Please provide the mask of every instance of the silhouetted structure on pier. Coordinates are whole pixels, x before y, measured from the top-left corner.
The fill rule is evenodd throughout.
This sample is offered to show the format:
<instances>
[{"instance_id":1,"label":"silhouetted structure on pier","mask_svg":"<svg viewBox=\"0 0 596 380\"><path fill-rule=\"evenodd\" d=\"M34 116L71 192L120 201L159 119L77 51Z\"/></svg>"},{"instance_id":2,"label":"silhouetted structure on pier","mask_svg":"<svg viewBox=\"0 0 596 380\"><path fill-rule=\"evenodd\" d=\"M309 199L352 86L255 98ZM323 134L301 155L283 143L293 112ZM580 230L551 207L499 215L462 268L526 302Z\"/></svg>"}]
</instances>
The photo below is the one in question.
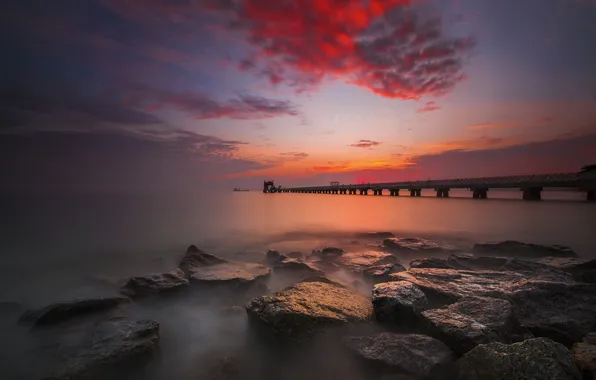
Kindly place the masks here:
<instances>
[{"instance_id":1,"label":"silhouetted structure on pier","mask_svg":"<svg viewBox=\"0 0 596 380\"><path fill-rule=\"evenodd\" d=\"M337 182L332 182L330 186L297 187L291 188L273 187L273 181L265 182L264 192L301 193L368 195L369 191L378 196L383 195L383 191L387 190L390 196L400 196L400 190L408 191L411 197L420 197L423 189L434 189L438 198L448 198L451 189L469 189L474 199L488 199L489 189L521 189L523 200L542 200L541 192L546 189L568 189L586 192L588 201L596 201L596 165L587 165L579 173L569 173L491 177L418 181L383 183L376 183L341 185Z\"/></svg>"}]
</instances>

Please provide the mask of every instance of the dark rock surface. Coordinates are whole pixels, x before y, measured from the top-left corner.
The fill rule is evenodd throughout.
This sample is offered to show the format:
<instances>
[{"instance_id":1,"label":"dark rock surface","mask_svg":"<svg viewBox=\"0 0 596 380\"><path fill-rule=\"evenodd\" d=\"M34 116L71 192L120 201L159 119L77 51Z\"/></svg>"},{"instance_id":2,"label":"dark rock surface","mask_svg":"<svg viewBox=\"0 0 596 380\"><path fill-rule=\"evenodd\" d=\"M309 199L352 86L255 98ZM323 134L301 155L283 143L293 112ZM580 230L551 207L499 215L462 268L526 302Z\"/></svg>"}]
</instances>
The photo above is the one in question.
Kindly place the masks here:
<instances>
[{"instance_id":1,"label":"dark rock surface","mask_svg":"<svg viewBox=\"0 0 596 380\"><path fill-rule=\"evenodd\" d=\"M507 300L485 297L466 297L453 304L446 307L422 312L422 319L430 335L442 341L456 353L462 355L469 351L479 344L494 342L510 343L523 340L523 332L514 314L513 305Z\"/></svg>"},{"instance_id":2,"label":"dark rock surface","mask_svg":"<svg viewBox=\"0 0 596 380\"><path fill-rule=\"evenodd\" d=\"M463 356L456 364L457 372L460 380L543 380L547 379L566 380L582 380L581 373L574 362L571 354L567 348L560 344L545 338L537 338L509 345L497 342L478 346Z\"/></svg>"},{"instance_id":3,"label":"dark rock surface","mask_svg":"<svg viewBox=\"0 0 596 380\"><path fill-rule=\"evenodd\" d=\"M97 313L113 309L124 303L130 302L130 298L121 296L114 297L96 298L75 300L67 302L54 303L39 309L29 310L22 314L19 319L19 323L28 324L34 326L41 326L57 324L72 319L94 313Z\"/></svg>"},{"instance_id":4,"label":"dark rock surface","mask_svg":"<svg viewBox=\"0 0 596 380\"><path fill-rule=\"evenodd\" d=\"M135 321L122 318L113 318L101 322L86 331L79 339L72 342L63 343L57 346L60 355L66 359L52 375L44 378L48 380L99 379L105 378L103 373L125 364L130 361L137 360L149 356L157 350L159 343L159 323L149 320L141 320Z\"/></svg>"},{"instance_id":5,"label":"dark rock surface","mask_svg":"<svg viewBox=\"0 0 596 380\"><path fill-rule=\"evenodd\" d=\"M188 276L190 283L212 285L240 286L244 287L249 286L255 282L264 280L270 275L270 269L261 264L226 260L204 252L197 249L193 249L189 248L178 267Z\"/></svg>"},{"instance_id":6,"label":"dark rock surface","mask_svg":"<svg viewBox=\"0 0 596 380\"><path fill-rule=\"evenodd\" d=\"M423 378L439 373L449 365L453 359L452 352L440 341L428 336L416 334L398 334L383 332L370 335L344 338L344 343L353 353L366 362L379 367L383 370L412 375Z\"/></svg>"},{"instance_id":7,"label":"dark rock surface","mask_svg":"<svg viewBox=\"0 0 596 380\"><path fill-rule=\"evenodd\" d=\"M372 294L372 302L376 319L381 322L397 324L398 325L411 325L416 323L420 317L420 313L426 309L428 305L428 301L425 295L417 286L410 282L404 281L396 281L392 282L381 283L374 286Z\"/></svg>"},{"instance_id":8,"label":"dark rock surface","mask_svg":"<svg viewBox=\"0 0 596 380\"><path fill-rule=\"evenodd\" d=\"M576 281L592 283L596 283L596 260L594 259L568 258L552 257L542 257L544 258L537 259L536 262L553 267L571 274Z\"/></svg>"},{"instance_id":9,"label":"dark rock surface","mask_svg":"<svg viewBox=\"0 0 596 380\"><path fill-rule=\"evenodd\" d=\"M121 288L121 293L132 298L140 297L177 290L187 286L189 282L184 272L179 268L170 272L159 274L153 274L142 276L131 277Z\"/></svg>"},{"instance_id":10,"label":"dark rock surface","mask_svg":"<svg viewBox=\"0 0 596 380\"><path fill-rule=\"evenodd\" d=\"M325 260L333 260L340 256L344 254L344 250L340 248L332 247L326 247L321 250L313 250L311 255L314 256L318 257Z\"/></svg>"},{"instance_id":11,"label":"dark rock surface","mask_svg":"<svg viewBox=\"0 0 596 380\"><path fill-rule=\"evenodd\" d=\"M475 253L486 255L524 258L529 259L547 256L560 257L577 257L577 254L570 248L565 246L555 245L549 246L525 243L512 240L499 242L479 244L475 244L472 251Z\"/></svg>"},{"instance_id":12,"label":"dark rock surface","mask_svg":"<svg viewBox=\"0 0 596 380\"><path fill-rule=\"evenodd\" d=\"M313 267L308 264L303 262L293 261L284 261L277 264L272 268L273 273L276 275L295 277L321 276L325 276L323 272Z\"/></svg>"},{"instance_id":13,"label":"dark rock surface","mask_svg":"<svg viewBox=\"0 0 596 380\"><path fill-rule=\"evenodd\" d=\"M374 284L390 281L390 274L401 272L407 269L397 262L392 264L383 264L375 266L365 269L362 273L365 277L371 279Z\"/></svg>"},{"instance_id":14,"label":"dark rock surface","mask_svg":"<svg viewBox=\"0 0 596 380\"><path fill-rule=\"evenodd\" d=\"M452 247L446 245L442 245L436 242L430 240L419 238L389 238L384 240L383 241L383 246L389 251L395 253L408 253L427 254L451 252L457 251Z\"/></svg>"},{"instance_id":15,"label":"dark rock surface","mask_svg":"<svg viewBox=\"0 0 596 380\"><path fill-rule=\"evenodd\" d=\"M359 252L354 252L346 253L336 259L334 263L347 270L356 274L363 275L371 279L376 283L387 281L389 274L405 270L405 268L399 264L394 256L388 253L376 251L363 251Z\"/></svg>"},{"instance_id":16,"label":"dark rock surface","mask_svg":"<svg viewBox=\"0 0 596 380\"><path fill-rule=\"evenodd\" d=\"M435 268L448 269L452 269L448 264L446 259L442 258L431 257L427 258L417 259L410 262L410 268Z\"/></svg>"},{"instance_id":17,"label":"dark rock surface","mask_svg":"<svg viewBox=\"0 0 596 380\"><path fill-rule=\"evenodd\" d=\"M274 265L282 261L287 257L285 256L280 254L278 251L274 250L268 250L266 253L265 262L270 265Z\"/></svg>"},{"instance_id":18,"label":"dark rock surface","mask_svg":"<svg viewBox=\"0 0 596 380\"><path fill-rule=\"evenodd\" d=\"M574 344L574 345L571 351L574 359L577 365L582 372L585 379L591 380L596 379L596 333L589 333L581 342Z\"/></svg>"},{"instance_id":19,"label":"dark rock surface","mask_svg":"<svg viewBox=\"0 0 596 380\"><path fill-rule=\"evenodd\" d=\"M302 260L304 259L304 255L303 253L294 251L295 252L291 252L286 255L289 258L293 259Z\"/></svg>"},{"instance_id":20,"label":"dark rock surface","mask_svg":"<svg viewBox=\"0 0 596 380\"><path fill-rule=\"evenodd\" d=\"M370 320L372 312L372 307L369 299L346 288L323 282L316 281L312 282L302 282L270 296L261 297L254 300L247 305L247 311L250 321L258 326L264 327L281 337L296 341L306 340L327 327L334 326L342 326Z\"/></svg>"}]
</instances>

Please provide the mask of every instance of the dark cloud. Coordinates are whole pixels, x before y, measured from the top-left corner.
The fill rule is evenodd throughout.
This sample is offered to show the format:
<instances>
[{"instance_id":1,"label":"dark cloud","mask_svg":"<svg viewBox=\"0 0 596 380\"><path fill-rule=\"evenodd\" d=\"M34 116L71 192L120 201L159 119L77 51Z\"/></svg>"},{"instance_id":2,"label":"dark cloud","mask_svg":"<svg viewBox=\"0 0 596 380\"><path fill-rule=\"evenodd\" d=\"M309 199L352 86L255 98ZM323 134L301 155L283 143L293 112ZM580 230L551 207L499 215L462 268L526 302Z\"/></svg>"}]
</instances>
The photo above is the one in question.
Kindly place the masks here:
<instances>
[{"instance_id":1,"label":"dark cloud","mask_svg":"<svg viewBox=\"0 0 596 380\"><path fill-rule=\"evenodd\" d=\"M372 149L372 147L378 146L382 143L381 142L370 140L360 140L356 143L348 145L352 147L363 148L367 148Z\"/></svg>"},{"instance_id":2,"label":"dark cloud","mask_svg":"<svg viewBox=\"0 0 596 380\"><path fill-rule=\"evenodd\" d=\"M472 40L445 37L442 33L441 19L437 17L424 17L420 9L405 7L410 2L402 0L376 0L365 2L358 0L306 0L298 2L282 1L274 3L258 0L238 1L211 1L212 9L219 10L232 17L231 25L248 33L248 40L254 49L250 60L243 60L239 65L242 70L256 70L273 84L286 83L302 91L319 83L326 78L341 78L386 97L408 99L416 99L422 96L448 93L464 78L463 71L464 58L474 44Z\"/></svg>"}]
</instances>

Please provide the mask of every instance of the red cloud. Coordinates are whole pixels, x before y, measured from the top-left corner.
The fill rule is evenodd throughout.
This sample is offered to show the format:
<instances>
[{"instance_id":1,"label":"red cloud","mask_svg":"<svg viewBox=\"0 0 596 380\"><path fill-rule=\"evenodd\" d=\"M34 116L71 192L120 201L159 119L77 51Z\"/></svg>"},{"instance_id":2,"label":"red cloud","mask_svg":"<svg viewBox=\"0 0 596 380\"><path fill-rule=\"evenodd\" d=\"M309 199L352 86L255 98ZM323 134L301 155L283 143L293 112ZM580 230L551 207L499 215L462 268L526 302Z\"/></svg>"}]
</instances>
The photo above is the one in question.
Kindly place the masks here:
<instances>
[{"instance_id":1,"label":"red cloud","mask_svg":"<svg viewBox=\"0 0 596 380\"><path fill-rule=\"evenodd\" d=\"M378 146L382 143L381 142L370 140L360 140L356 143L348 145L352 147L363 148L368 148L372 149L372 147Z\"/></svg>"},{"instance_id":2,"label":"red cloud","mask_svg":"<svg viewBox=\"0 0 596 380\"><path fill-rule=\"evenodd\" d=\"M441 107L436 105L436 102L432 101L429 101L425 103L425 105L417 110L417 113L421 113L430 112L441 109Z\"/></svg>"},{"instance_id":3,"label":"red cloud","mask_svg":"<svg viewBox=\"0 0 596 380\"><path fill-rule=\"evenodd\" d=\"M462 72L463 58L473 44L470 39L451 39L441 36L441 19L420 17L412 8L408 8L410 0L306 0L286 1L246 0L238 2L210 0L210 9L232 15L232 25L247 32L249 44L254 48L250 60L241 61L240 66L243 70L256 70L258 74L267 78L272 84L285 83L295 87L299 91L307 90L327 78L340 78L350 83L364 87L377 94L390 98L417 99L425 95L443 94L452 90L457 83L465 78Z\"/></svg>"}]
</instances>

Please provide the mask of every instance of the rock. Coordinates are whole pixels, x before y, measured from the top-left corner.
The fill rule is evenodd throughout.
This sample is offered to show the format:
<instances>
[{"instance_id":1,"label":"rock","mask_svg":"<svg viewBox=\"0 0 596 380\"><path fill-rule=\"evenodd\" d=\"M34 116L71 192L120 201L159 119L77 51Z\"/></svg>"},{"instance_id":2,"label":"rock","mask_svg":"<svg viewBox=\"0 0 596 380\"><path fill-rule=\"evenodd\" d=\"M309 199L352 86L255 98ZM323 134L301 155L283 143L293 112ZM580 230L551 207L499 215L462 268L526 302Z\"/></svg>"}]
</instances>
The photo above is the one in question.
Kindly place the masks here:
<instances>
[{"instance_id":1,"label":"rock","mask_svg":"<svg viewBox=\"0 0 596 380\"><path fill-rule=\"evenodd\" d=\"M576 364L582 372L585 379L591 380L596 379L596 333L590 333L581 342L574 344L571 351Z\"/></svg>"},{"instance_id":2,"label":"rock","mask_svg":"<svg viewBox=\"0 0 596 380\"><path fill-rule=\"evenodd\" d=\"M346 253L336 259L334 262L340 266L350 271L360 274L364 272L365 270L385 264L392 264L397 263L397 259L392 255L384 252L372 251L365 251L363 252L354 252Z\"/></svg>"},{"instance_id":3,"label":"rock","mask_svg":"<svg viewBox=\"0 0 596 380\"><path fill-rule=\"evenodd\" d=\"M485 297L464 297L457 302L447 307L422 312L422 319L427 328L430 335L440 340L450 347L455 353L462 355L469 351L479 344L494 342L510 343L523 340L523 332L514 314L513 305L507 300Z\"/></svg>"},{"instance_id":4,"label":"rock","mask_svg":"<svg viewBox=\"0 0 596 380\"><path fill-rule=\"evenodd\" d=\"M447 264L447 260L442 258L431 257L427 258L417 259L410 262L410 268L432 268L453 269Z\"/></svg>"},{"instance_id":5,"label":"rock","mask_svg":"<svg viewBox=\"0 0 596 380\"><path fill-rule=\"evenodd\" d=\"M299 282L303 283L308 282L320 282L333 285L339 287L343 288L347 288L345 285L335 281L330 280L330 279L324 276L309 276L300 280Z\"/></svg>"},{"instance_id":6,"label":"rock","mask_svg":"<svg viewBox=\"0 0 596 380\"><path fill-rule=\"evenodd\" d=\"M592 259L571 258L549 257L542 257L544 258L537 259L536 262L547 265L571 274L576 281L591 283L596 283L596 260Z\"/></svg>"},{"instance_id":7,"label":"rock","mask_svg":"<svg viewBox=\"0 0 596 380\"><path fill-rule=\"evenodd\" d=\"M391 252L396 253L420 253L427 254L432 253L451 252L456 250L453 247L445 246L429 240L418 238L390 238L383 240L383 246Z\"/></svg>"},{"instance_id":8,"label":"rock","mask_svg":"<svg viewBox=\"0 0 596 380\"><path fill-rule=\"evenodd\" d=\"M531 244L515 241L502 241L502 242L479 244L475 244L473 248L474 253L485 254L496 256L500 256L524 258L537 258L546 256L563 257L577 257L577 254L570 248L565 246L555 245L550 246Z\"/></svg>"},{"instance_id":9,"label":"rock","mask_svg":"<svg viewBox=\"0 0 596 380\"><path fill-rule=\"evenodd\" d=\"M535 336L546 337L570 347L574 343L579 341L590 332L596 330L596 285L580 283L553 283L541 281L526 281L512 287L508 297L515 304L515 312L522 326L527 327Z\"/></svg>"},{"instance_id":10,"label":"rock","mask_svg":"<svg viewBox=\"0 0 596 380\"><path fill-rule=\"evenodd\" d=\"M332 260L344 254L344 252L342 249L333 247L326 247L321 250L313 250L312 253L313 256L317 256L323 259Z\"/></svg>"},{"instance_id":11,"label":"rock","mask_svg":"<svg viewBox=\"0 0 596 380\"><path fill-rule=\"evenodd\" d=\"M132 298L140 297L149 295L178 290L188 285L189 283L185 273L179 268L170 272L159 274L152 274L144 276L139 276L131 278L125 283L121 289L121 293Z\"/></svg>"},{"instance_id":12,"label":"rock","mask_svg":"<svg viewBox=\"0 0 596 380\"><path fill-rule=\"evenodd\" d=\"M258 298L248 304L247 311L250 321L257 325L263 326L281 337L296 341L307 340L327 327L349 325L370 320L372 312L372 307L369 299L344 287L317 281L318 282L301 282L272 295Z\"/></svg>"},{"instance_id":13,"label":"rock","mask_svg":"<svg viewBox=\"0 0 596 380\"><path fill-rule=\"evenodd\" d=\"M287 254L287 257L293 259L302 260L304 259L304 255L300 252L291 252Z\"/></svg>"},{"instance_id":14,"label":"rock","mask_svg":"<svg viewBox=\"0 0 596 380\"><path fill-rule=\"evenodd\" d=\"M401 272L407 269L401 265L397 263L391 264L383 264L365 269L363 272L364 276L371 279L374 284L390 281L390 274Z\"/></svg>"},{"instance_id":15,"label":"rock","mask_svg":"<svg viewBox=\"0 0 596 380\"><path fill-rule=\"evenodd\" d=\"M256 282L262 281L268 277L270 273L270 269L265 266L260 264L227 260L198 250L189 250L181 261L179 268L189 277L190 283L209 285L218 285L247 287Z\"/></svg>"},{"instance_id":16,"label":"rock","mask_svg":"<svg viewBox=\"0 0 596 380\"><path fill-rule=\"evenodd\" d=\"M560 344L544 338L536 338L509 345L497 342L480 345L463 356L456 364L457 372L460 380L510 380L514 379L535 380L555 379L560 380L581 380L581 374L574 362L571 354L567 348Z\"/></svg>"},{"instance_id":17,"label":"rock","mask_svg":"<svg viewBox=\"0 0 596 380\"><path fill-rule=\"evenodd\" d=\"M338 271L342 268L337 264L333 262L324 260L319 260L311 263L314 267L326 273L333 273Z\"/></svg>"},{"instance_id":18,"label":"rock","mask_svg":"<svg viewBox=\"0 0 596 380\"><path fill-rule=\"evenodd\" d=\"M365 233L360 233L356 234L357 239L358 238L371 239L384 239L391 238L395 237L393 233L389 232L363 232Z\"/></svg>"},{"instance_id":19,"label":"rock","mask_svg":"<svg viewBox=\"0 0 596 380\"><path fill-rule=\"evenodd\" d=\"M43 326L57 324L75 318L112 309L124 303L130 302L130 298L126 297L117 296L112 297L85 299L76 300L51 304L40 309L30 310L23 313L19 319L19 323L28 324L34 326Z\"/></svg>"},{"instance_id":20,"label":"rock","mask_svg":"<svg viewBox=\"0 0 596 380\"><path fill-rule=\"evenodd\" d=\"M383 332L365 336L344 338L344 343L350 351L369 364L377 366L387 371L402 373L424 378L437 374L444 370L453 360L452 352L440 341L428 336L416 334L398 334Z\"/></svg>"},{"instance_id":21,"label":"rock","mask_svg":"<svg viewBox=\"0 0 596 380\"><path fill-rule=\"evenodd\" d=\"M283 255L281 255L278 251L272 250L268 250L266 254L265 262L270 265L274 265L282 261L287 257Z\"/></svg>"},{"instance_id":22,"label":"rock","mask_svg":"<svg viewBox=\"0 0 596 380\"><path fill-rule=\"evenodd\" d=\"M428 306L428 301L425 295L417 286L410 282L404 281L396 281L377 284L374 286L372 294L372 302L375 314L377 320L381 322L403 325L409 325L416 324L422 311Z\"/></svg>"},{"instance_id":23,"label":"rock","mask_svg":"<svg viewBox=\"0 0 596 380\"><path fill-rule=\"evenodd\" d=\"M157 350L159 342L159 325L156 321L146 320L133 321L122 318L112 318L99 323L89 330L71 352L65 355L66 359L61 368L46 379L53 380L104 378L101 374L105 371L111 370L130 361L135 360L149 356ZM57 348L61 349L62 345Z\"/></svg>"},{"instance_id":24,"label":"rock","mask_svg":"<svg viewBox=\"0 0 596 380\"><path fill-rule=\"evenodd\" d=\"M319 270L314 268L306 263L294 261L284 261L277 264L271 269L275 275L293 277L295 278L298 277L302 278L310 276L324 276L323 272Z\"/></svg>"}]
</instances>

